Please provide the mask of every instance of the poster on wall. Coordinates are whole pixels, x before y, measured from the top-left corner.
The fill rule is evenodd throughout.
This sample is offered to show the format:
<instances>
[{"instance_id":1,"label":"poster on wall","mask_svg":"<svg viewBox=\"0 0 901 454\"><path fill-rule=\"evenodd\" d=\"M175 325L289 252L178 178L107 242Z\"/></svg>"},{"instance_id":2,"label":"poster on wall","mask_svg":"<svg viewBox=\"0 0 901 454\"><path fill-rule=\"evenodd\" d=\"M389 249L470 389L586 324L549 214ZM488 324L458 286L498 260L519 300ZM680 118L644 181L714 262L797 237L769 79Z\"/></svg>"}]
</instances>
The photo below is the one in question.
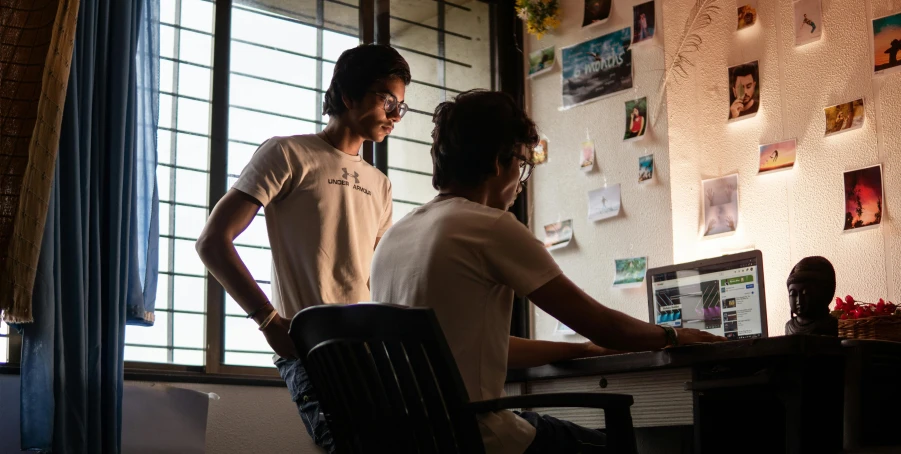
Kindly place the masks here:
<instances>
[{"instance_id":1,"label":"poster on wall","mask_svg":"<svg viewBox=\"0 0 901 454\"><path fill-rule=\"evenodd\" d=\"M874 70L876 74L884 74L901 70L901 38L901 13L873 20L874 66Z\"/></svg>"},{"instance_id":2,"label":"poster on wall","mask_svg":"<svg viewBox=\"0 0 901 454\"><path fill-rule=\"evenodd\" d=\"M613 185L590 191L588 194L588 221L598 221L614 217L619 214L621 206L621 191L620 184Z\"/></svg>"},{"instance_id":3,"label":"poster on wall","mask_svg":"<svg viewBox=\"0 0 901 454\"><path fill-rule=\"evenodd\" d=\"M632 87L633 83L631 48L631 28L627 28L561 49L562 69L562 85L563 109L568 109Z\"/></svg>"},{"instance_id":4,"label":"poster on wall","mask_svg":"<svg viewBox=\"0 0 901 454\"><path fill-rule=\"evenodd\" d=\"M647 265L647 257L636 257L638 258L615 259L615 274L613 284L613 288L630 288L639 287L644 281Z\"/></svg>"},{"instance_id":5,"label":"poster on wall","mask_svg":"<svg viewBox=\"0 0 901 454\"><path fill-rule=\"evenodd\" d=\"M703 222L702 229L704 237L734 232L738 225L738 175L734 174L724 177L702 181L703 207Z\"/></svg>"},{"instance_id":6,"label":"poster on wall","mask_svg":"<svg viewBox=\"0 0 901 454\"><path fill-rule=\"evenodd\" d=\"M799 0L794 3L794 20L795 46L801 46L818 40L822 37L823 24L822 17L821 0Z\"/></svg>"},{"instance_id":7,"label":"poster on wall","mask_svg":"<svg viewBox=\"0 0 901 454\"><path fill-rule=\"evenodd\" d=\"M585 172L590 172L594 168L595 154L595 149L593 141L587 138L581 145L580 160L580 169Z\"/></svg>"},{"instance_id":8,"label":"poster on wall","mask_svg":"<svg viewBox=\"0 0 901 454\"><path fill-rule=\"evenodd\" d=\"M748 118L755 116L759 110L760 102L759 65L757 61L747 63L728 68L730 89L729 92L729 120L731 121Z\"/></svg>"},{"instance_id":9,"label":"poster on wall","mask_svg":"<svg viewBox=\"0 0 901 454\"><path fill-rule=\"evenodd\" d=\"M633 6L633 33L632 44L650 40L654 36L655 30L655 3L653 1Z\"/></svg>"},{"instance_id":10,"label":"poster on wall","mask_svg":"<svg viewBox=\"0 0 901 454\"><path fill-rule=\"evenodd\" d=\"M781 142L759 146L759 174L784 170L790 170L794 165L796 157L796 139L792 139Z\"/></svg>"},{"instance_id":11,"label":"poster on wall","mask_svg":"<svg viewBox=\"0 0 901 454\"><path fill-rule=\"evenodd\" d=\"M826 123L825 136L829 136L861 128L864 122L865 110L863 98L854 101L824 108L824 112Z\"/></svg>"},{"instance_id":12,"label":"poster on wall","mask_svg":"<svg viewBox=\"0 0 901 454\"><path fill-rule=\"evenodd\" d=\"M612 0L584 0L584 13L582 26L585 27L597 25L607 22L610 16L612 7Z\"/></svg>"},{"instance_id":13,"label":"poster on wall","mask_svg":"<svg viewBox=\"0 0 901 454\"><path fill-rule=\"evenodd\" d=\"M536 165L540 165L546 163L548 160L548 138L542 134L538 143L533 150L532 162Z\"/></svg>"},{"instance_id":14,"label":"poster on wall","mask_svg":"<svg viewBox=\"0 0 901 454\"><path fill-rule=\"evenodd\" d=\"M529 67L529 77L534 77L548 72L553 69L555 62L555 46L530 52L529 57L530 66Z\"/></svg>"},{"instance_id":15,"label":"poster on wall","mask_svg":"<svg viewBox=\"0 0 901 454\"><path fill-rule=\"evenodd\" d=\"M844 231L850 231L868 227L875 227L881 223L883 211L883 189L881 164L860 169L844 172L845 209Z\"/></svg>"},{"instance_id":16,"label":"poster on wall","mask_svg":"<svg viewBox=\"0 0 901 454\"><path fill-rule=\"evenodd\" d=\"M653 181L654 175L654 162L653 155L647 155L639 158L639 176L638 180L640 184L645 184Z\"/></svg>"},{"instance_id":17,"label":"poster on wall","mask_svg":"<svg viewBox=\"0 0 901 454\"><path fill-rule=\"evenodd\" d=\"M549 224L544 226L545 234L544 246L550 251L566 247L571 242L573 235L572 219L562 221Z\"/></svg>"},{"instance_id":18,"label":"poster on wall","mask_svg":"<svg viewBox=\"0 0 901 454\"><path fill-rule=\"evenodd\" d=\"M624 141L634 141L643 138L645 134L647 125L647 98L644 97L639 99L625 102L626 118L626 130L624 136Z\"/></svg>"},{"instance_id":19,"label":"poster on wall","mask_svg":"<svg viewBox=\"0 0 901 454\"><path fill-rule=\"evenodd\" d=\"M737 5L737 26L736 30L742 30L750 27L756 24L758 20L757 0L738 0Z\"/></svg>"}]
</instances>

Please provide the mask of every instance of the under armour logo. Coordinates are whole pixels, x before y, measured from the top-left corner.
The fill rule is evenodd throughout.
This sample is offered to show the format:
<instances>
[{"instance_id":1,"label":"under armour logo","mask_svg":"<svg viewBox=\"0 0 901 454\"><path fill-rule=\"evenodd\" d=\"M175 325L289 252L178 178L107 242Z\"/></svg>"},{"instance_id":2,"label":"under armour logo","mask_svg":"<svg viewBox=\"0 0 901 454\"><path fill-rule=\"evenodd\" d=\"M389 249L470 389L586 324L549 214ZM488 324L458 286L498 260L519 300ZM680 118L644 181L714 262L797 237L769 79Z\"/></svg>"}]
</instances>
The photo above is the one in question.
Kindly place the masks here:
<instances>
[{"instance_id":1,"label":"under armour logo","mask_svg":"<svg viewBox=\"0 0 901 454\"><path fill-rule=\"evenodd\" d=\"M343 172L343 176L341 177L345 180L348 180L348 177L351 176L347 170L346 168L342 168ZM352 176L355 180L355 184L359 184L359 174L355 171Z\"/></svg>"}]
</instances>

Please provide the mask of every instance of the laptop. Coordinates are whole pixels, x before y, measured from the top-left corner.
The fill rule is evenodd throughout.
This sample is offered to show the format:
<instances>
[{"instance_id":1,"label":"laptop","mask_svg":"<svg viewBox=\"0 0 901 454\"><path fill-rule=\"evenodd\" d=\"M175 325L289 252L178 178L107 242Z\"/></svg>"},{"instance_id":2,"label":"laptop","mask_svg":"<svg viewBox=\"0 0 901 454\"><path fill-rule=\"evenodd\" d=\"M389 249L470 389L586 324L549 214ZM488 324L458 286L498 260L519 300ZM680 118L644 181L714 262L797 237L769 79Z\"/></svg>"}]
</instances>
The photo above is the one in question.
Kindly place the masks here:
<instances>
[{"instance_id":1,"label":"laptop","mask_svg":"<svg viewBox=\"0 0 901 454\"><path fill-rule=\"evenodd\" d=\"M647 275L648 304L650 323L681 328L695 328L733 340L767 337L767 317L765 299L762 252L757 250L687 263L649 269Z\"/></svg>"}]
</instances>

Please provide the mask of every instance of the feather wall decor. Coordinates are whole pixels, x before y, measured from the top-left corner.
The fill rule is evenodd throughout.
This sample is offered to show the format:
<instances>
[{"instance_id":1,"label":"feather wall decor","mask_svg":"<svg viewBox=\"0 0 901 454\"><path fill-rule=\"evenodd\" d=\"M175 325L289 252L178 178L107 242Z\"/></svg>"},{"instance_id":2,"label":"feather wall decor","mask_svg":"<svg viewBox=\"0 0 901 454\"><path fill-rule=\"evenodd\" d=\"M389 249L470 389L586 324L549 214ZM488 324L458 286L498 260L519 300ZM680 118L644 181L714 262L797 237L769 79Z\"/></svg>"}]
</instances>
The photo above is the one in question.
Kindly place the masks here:
<instances>
[{"instance_id":1,"label":"feather wall decor","mask_svg":"<svg viewBox=\"0 0 901 454\"><path fill-rule=\"evenodd\" d=\"M662 107L668 83L679 78L684 78L688 76L687 67L695 64L688 58L689 54L699 51L703 40L698 32L711 25L720 8L717 4L719 0L696 0L696 4L689 13L682 36L670 61L666 68L658 91L652 123L656 124Z\"/></svg>"}]
</instances>

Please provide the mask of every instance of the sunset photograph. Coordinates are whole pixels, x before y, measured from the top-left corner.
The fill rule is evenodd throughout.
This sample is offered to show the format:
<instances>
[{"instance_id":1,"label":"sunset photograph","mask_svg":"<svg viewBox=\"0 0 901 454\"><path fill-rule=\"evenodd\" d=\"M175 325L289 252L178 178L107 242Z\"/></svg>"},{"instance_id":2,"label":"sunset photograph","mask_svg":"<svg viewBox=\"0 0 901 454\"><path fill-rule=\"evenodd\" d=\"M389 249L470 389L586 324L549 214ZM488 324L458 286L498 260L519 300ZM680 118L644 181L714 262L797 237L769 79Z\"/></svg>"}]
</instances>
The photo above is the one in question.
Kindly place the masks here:
<instances>
[{"instance_id":1,"label":"sunset photograph","mask_svg":"<svg viewBox=\"0 0 901 454\"><path fill-rule=\"evenodd\" d=\"M796 155L796 140L792 139L782 142L765 145L760 145L759 150L760 154L759 169L760 174L773 171L790 169L794 166Z\"/></svg>"},{"instance_id":2,"label":"sunset photograph","mask_svg":"<svg viewBox=\"0 0 901 454\"><path fill-rule=\"evenodd\" d=\"M869 226L879 225L882 219L883 205L883 193L881 165L877 165L861 169L845 172L844 177L845 201L845 221L844 230L847 231Z\"/></svg>"}]
</instances>

